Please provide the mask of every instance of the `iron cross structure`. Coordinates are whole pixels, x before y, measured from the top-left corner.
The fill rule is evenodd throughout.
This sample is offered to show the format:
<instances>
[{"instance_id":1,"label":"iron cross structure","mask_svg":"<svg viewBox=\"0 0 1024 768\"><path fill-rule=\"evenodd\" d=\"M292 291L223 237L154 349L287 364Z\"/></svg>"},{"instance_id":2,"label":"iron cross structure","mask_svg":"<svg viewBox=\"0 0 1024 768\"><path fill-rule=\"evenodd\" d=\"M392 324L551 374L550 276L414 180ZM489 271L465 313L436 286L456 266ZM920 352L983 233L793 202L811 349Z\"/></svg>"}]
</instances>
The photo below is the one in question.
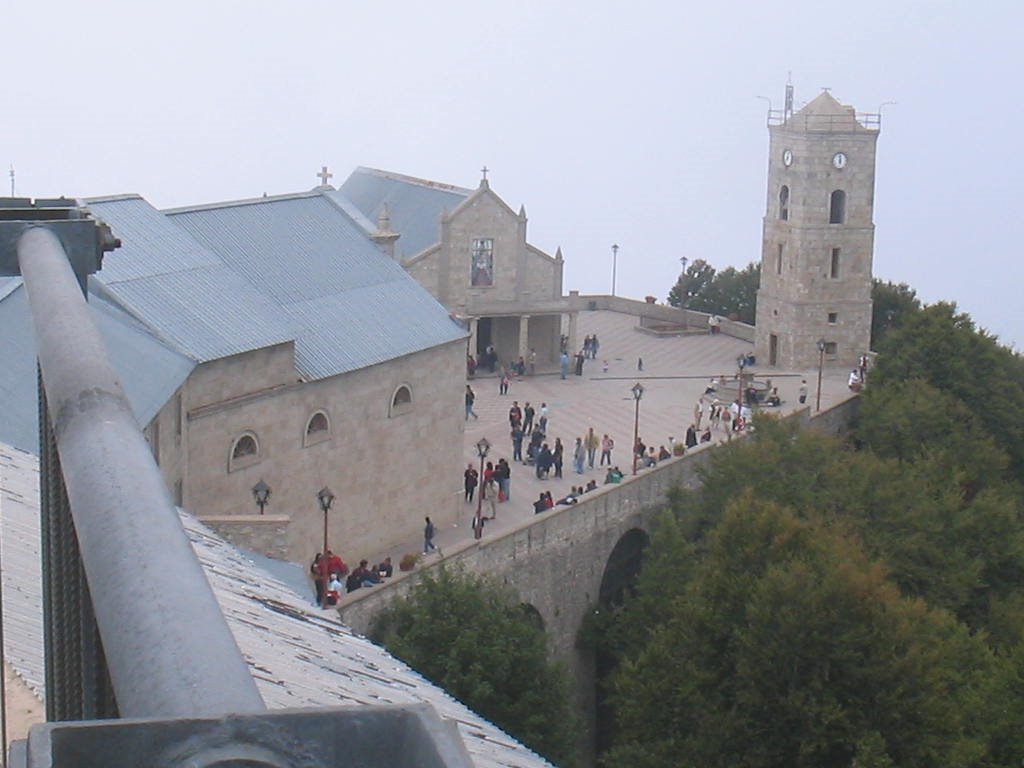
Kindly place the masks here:
<instances>
[{"instance_id":1,"label":"iron cross structure","mask_svg":"<svg viewBox=\"0 0 1024 768\"><path fill-rule=\"evenodd\" d=\"M327 166L322 166L321 171L317 174L316 174L318 178L320 178L322 186L328 186L328 180L333 178L333 174L329 172Z\"/></svg>"}]
</instances>

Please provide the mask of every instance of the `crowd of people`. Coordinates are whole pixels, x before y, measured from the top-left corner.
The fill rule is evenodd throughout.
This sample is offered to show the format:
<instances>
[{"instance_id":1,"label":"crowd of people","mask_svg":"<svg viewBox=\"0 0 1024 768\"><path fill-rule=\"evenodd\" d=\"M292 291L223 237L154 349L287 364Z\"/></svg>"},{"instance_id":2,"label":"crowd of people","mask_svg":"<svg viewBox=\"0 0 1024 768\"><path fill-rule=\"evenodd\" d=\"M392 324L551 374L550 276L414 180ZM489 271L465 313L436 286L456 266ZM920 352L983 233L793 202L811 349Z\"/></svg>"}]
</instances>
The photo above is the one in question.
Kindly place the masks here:
<instances>
[{"instance_id":1,"label":"crowd of people","mask_svg":"<svg viewBox=\"0 0 1024 768\"><path fill-rule=\"evenodd\" d=\"M366 559L362 559L357 567L351 570L341 557L329 550L316 553L309 568L314 584L316 605L326 608L337 605L342 592L352 592L360 588L373 586L385 579L393 576L393 565L389 555L371 568Z\"/></svg>"}]
</instances>

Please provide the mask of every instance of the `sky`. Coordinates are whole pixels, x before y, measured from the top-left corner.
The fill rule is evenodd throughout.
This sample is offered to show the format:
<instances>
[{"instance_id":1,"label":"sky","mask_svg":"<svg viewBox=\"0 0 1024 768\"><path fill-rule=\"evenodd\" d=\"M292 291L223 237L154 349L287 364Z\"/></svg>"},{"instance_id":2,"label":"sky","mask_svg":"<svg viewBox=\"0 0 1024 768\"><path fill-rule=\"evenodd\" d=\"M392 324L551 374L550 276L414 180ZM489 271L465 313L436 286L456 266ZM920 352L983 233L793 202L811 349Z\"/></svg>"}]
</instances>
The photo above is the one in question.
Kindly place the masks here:
<instances>
[{"instance_id":1,"label":"sky","mask_svg":"<svg viewBox=\"0 0 1024 768\"><path fill-rule=\"evenodd\" d=\"M566 260L564 287L587 293L611 292L612 244L618 244L617 294L665 298L680 273L680 258L703 258L719 269L759 260L767 174L766 108L780 106L790 77L798 107L827 87L840 102L883 115L877 155L874 276L910 284L925 302L951 300L1007 345L1024 346L1020 221L1014 195L1024 168L1024 110L1021 97L1023 4L1014 0L898 0L751 2L618 2L563 0L408 2L179 0L158 4L110 1L29 3L3 0L5 75L0 82L0 164L14 168L17 195L86 197L136 192L160 208L302 191L319 184L315 174L327 164L338 186L356 166L364 165L474 188L485 164L491 186L514 210L526 205L530 242L552 254L560 245Z\"/></svg>"}]
</instances>

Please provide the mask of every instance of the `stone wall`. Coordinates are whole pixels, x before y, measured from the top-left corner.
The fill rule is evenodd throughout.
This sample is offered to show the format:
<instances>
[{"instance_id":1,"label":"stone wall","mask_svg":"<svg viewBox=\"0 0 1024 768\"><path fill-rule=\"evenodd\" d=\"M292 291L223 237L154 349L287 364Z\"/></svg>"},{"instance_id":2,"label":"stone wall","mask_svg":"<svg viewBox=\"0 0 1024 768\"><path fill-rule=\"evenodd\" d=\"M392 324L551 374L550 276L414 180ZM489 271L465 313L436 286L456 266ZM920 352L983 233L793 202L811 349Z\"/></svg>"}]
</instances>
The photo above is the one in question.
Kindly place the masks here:
<instances>
[{"instance_id":1,"label":"stone wall","mask_svg":"<svg viewBox=\"0 0 1024 768\"><path fill-rule=\"evenodd\" d=\"M304 561L322 546L323 518L315 494L326 485L337 495L329 517L330 544L347 560L357 560L367 552L379 551L418 532L423 524L418 502L426 498L454 504L460 489L461 454L453 451L424 451L412 462L412 447L441 441L460 445L464 426L462 402L465 342L461 340L321 381L300 382L294 369L284 383L279 368L281 348L262 350L201 366L182 388L183 435L174 436L174 397L159 416L160 465L172 496L181 488L177 502L204 519L251 515L257 510L251 489L261 479L273 489L266 511L289 518L287 558ZM258 455L233 461L231 448L242 434L254 435L259 447ZM245 381L249 390L218 403L209 398L225 391L216 378ZM320 411L329 419L328 431L306 435L310 418ZM401 386L411 389L413 403L392 408L395 393Z\"/></svg>"},{"instance_id":2,"label":"stone wall","mask_svg":"<svg viewBox=\"0 0 1024 768\"><path fill-rule=\"evenodd\" d=\"M606 295L582 295L577 291L570 291L568 299L570 311L583 311L608 310L637 317L640 325L649 322L683 324L695 328L707 329L709 313L693 310L678 308L663 304L653 304L623 297ZM723 334L746 341L753 342L755 333L754 326L739 322L721 318L720 330Z\"/></svg>"},{"instance_id":3,"label":"stone wall","mask_svg":"<svg viewBox=\"0 0 1024 768\"><path fill-rule=\"evenodd\" d=\"M288 560L288 533L289 517L285 515L235 515L231 516L211 516L198 518L206 525L234 545L263 554L269 557L281 560Z\"/></svg>"}]
</instances>

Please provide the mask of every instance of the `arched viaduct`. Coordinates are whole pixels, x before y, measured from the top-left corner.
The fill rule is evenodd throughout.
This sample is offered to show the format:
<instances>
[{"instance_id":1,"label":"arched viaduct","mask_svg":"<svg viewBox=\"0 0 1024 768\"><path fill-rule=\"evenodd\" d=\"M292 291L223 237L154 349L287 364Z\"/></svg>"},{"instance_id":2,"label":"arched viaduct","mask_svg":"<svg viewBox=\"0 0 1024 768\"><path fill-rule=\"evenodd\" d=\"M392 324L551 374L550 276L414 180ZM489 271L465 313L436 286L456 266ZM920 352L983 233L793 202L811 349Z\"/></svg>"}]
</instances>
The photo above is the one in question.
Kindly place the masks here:
<instances>
[{"instance_id":1,"label":"arched viaduct","mask_svg":"<svg viewBox=\"0 0 1024 768\"><path fill-rule=\"evenodd\" d=\"M501 579L517 592L523 603L535 609L543 621L556 654L570 666L576 680L580 709L592 731L595 711L594 657L577 649L574 642L588 612L607 599L638 572L641 550L647 545L656 513L667 505L668 491L675 486L696 487L698 468L709 462L715 449L711 446L685 456L668 460L622 484L604 486L588 494L575 506L557 506L520 527L490 538L467 542L457 549L447 549L443 563ZM360 590L347 596L339 611L342 621L357 632L367 633L375 614L397 597L405 595L416 582L419 570L373 590ZM859 398L852 398L812 417L808 408L789 417L829 432L840 433L846 430L856 414Z\"/></svg>"}]
</instances>

